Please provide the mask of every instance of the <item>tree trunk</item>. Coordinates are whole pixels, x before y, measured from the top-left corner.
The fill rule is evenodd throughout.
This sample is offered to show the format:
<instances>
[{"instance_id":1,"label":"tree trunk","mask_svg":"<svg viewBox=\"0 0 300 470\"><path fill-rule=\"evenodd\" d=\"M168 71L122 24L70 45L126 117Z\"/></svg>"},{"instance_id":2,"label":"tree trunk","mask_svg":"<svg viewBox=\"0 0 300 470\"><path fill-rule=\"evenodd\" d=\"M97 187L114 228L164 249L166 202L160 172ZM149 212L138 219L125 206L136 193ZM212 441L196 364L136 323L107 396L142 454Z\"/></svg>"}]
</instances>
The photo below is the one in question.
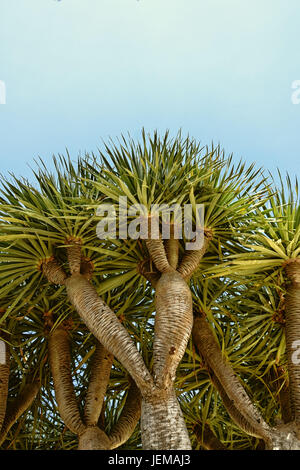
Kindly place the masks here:
<instances>
[{"instance_id":1,"label":"tree trunk","mask_svg":"<svg viewBox=\"0 0 300 470\"><path fill-rule=\"evenodd\" d=\"M193 322L192 303L192 298L190 289L182 277L177 271L162 274L156 286L155 301L155 321L154 334L153 357L153 366L154 378L156 386L160 388L169 387L174 381L177 368L184 354L191 334Z\"/></svg>"},{"instance_id":2,"label":"tree trunk","mask_svg":"<svg viewBox=\"0 0 300 470\"><path fill-rule=\"evenodd\" d=\"M288 360L288 367L290 386L291 400L292 410L296 424L298 436L300 439L300 351L300 271L300 260L296 260L286 265L286 270L290 283L287 289L285 314L286 316L286 345Z\"/></svg>"},{"instance_id":3,"label":"tree trunk","mask_svg":"<svg viewBox=\"0 0 300 470\"><path fill-rule=\"evenodd\" d=\"M189 437L185 422L174 389L174 382L177 368L185 352L192 328L193 321L191 292L183 278L177 271L163 273L156 285L155 304L155 320L153 354L153 372L155 385L157 389L151 396L145 397L142 402L142 415L141 424L143 449L171 450L191 449Z\"/></svg>"},{"instance_id":4,"label":"tree trunk","mask_svg":"<svg viewBox=\"0 0 300 470\"><path fill-rule=\"evenodd\" d=\"M100 430L97 426L88 426L84 431L79 437L78 450L108 450L111 448L111 444L110 440L104 431Z\"/></svg>"},{"instance_id":5,"label":"tree trunk","mask_svg":"<svg viewBox=\"0 0 300 470\"><path fill-rule=\"evenodd\" d=\"M8 393L8 387L10 368L10 356L9 347L7 343L1 339L0 342L0 433L2 427L6 412L7 399Z\"/></svg>"},{"instance_id":6,"label":"tree trunk","mask_svg":"<svg viewBox=\"0 0 300 470\"><path fill-rule=\"evenodd\" d=\"M181 409L173 388L165 394L158 392L157 396L147 398L142 400L141 428L142 438L142 445L144 450L190 450L191 446L189 436Z\"/></svg>"}]
</instances>

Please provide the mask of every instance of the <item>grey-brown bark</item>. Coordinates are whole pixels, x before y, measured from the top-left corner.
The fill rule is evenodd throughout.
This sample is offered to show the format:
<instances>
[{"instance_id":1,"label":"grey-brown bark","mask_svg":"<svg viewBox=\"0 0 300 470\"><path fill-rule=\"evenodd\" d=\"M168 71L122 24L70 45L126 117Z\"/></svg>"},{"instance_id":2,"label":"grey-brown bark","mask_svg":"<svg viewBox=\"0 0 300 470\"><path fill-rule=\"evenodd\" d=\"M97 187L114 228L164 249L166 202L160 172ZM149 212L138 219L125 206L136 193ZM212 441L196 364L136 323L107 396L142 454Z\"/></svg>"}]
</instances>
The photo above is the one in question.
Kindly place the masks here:
<instances>
[{"instance_id":1,"label":"grey-brown bark","mask_svg":"<svg viewBox=\"0 0 300 470\"><path fill-rule=\"evenodd\" d=\"M190 337L193 323L192 304L192 298L190 289L182 277L177 271L172 272L163 273L156 286L155 299L155 321L153 355L153 372L156 385L160 388L169 387L174 381L177 368L185 352L188 341Z\"/></svg>"},{"instance_id":2,"label":"grey-brown bark","mask_svg":"<svg viewBox=\"0 0 300 470\"><path fill-rule=\"evenodd\" d=\"M132 388L122 412L116 424L115 429L111 437L106 435L104 431L97 426L98 421L100 414L103 409L103 402L113 360L113 356L98 342L93 356L90 380L87 393L83 419L80 414L74 388L71 372L71 367L70 344L68 331L63 326L59 326L50 333L48 342L49 346L49 357L54 384L55 394L60 415L65 424L73 433L77 435L79 441L78 450L107 450L119 446L127 440L131 435L140 417L140 396L139 392Z\"/></svg>"},{"instance_id":3,"label":"grey-brown bark","mask_svg":"<svg viewBox=\"0 0 300 470\"><path fill-rule=\"evenodd\" d=\"M196 270L208 248L210 241L212 238L210 231L206 231L203 236L203 244L201 248L196 250L188 250L186 251L178 269L178 272L182 275L184 279L188 280L195 270Z\"/></svg>"},{"instance_id":4,"label":"grey-brown bark","mask_svg":"<svg viewBox=\"0 0 300 470\"><path fill-rule=\"evenodd\" d=\"M153 386L153 381L151 376L145 365L141 355L138 351L133 341L128 333L114 313L102 299L98 295L95 289L82 274L75 274L65 281L68 297L89 329L103 346L120 361L140 388L142 394L148 393L149 389Z\"/></svg>"},{"instance_id":5,"label":"grey-brown bark","mask_svg":"<svg viewBox=\"0 0 300 470\"><path fill-rule=\"evenodd\" d=\"M40 384L39 381L34 381L34 382L26 384L23 389L20 393L15 400L8 404L0 435L0 445L3 443L9 431L13 425L26 410L30 407L34 400L40 388Z\"/></svg>"},{"instance_id":6,"label":"grey-brown bark","mask_svg":"<svg viewBox=\"0 0 300 470\"><path fill-rule=\"evenodd\" d=\"M53 282L59 279L66 286L68 297L89 329L103 346L122 363L134 380L139 388L142 395L142 412L141 427L144 434L143 443L146 448L173 449L190 449L190 443L186 427L180 407L173 389L176 371L177 367L183 356L191 333L193 320L191 292L177 266L178 260L178 240L171 239L166 245L166 250L161 238L157 240L145 240L151 259L156 268L155 277L156 297L156 312L153 353L153 377L147 369L141 356L129 335L114 313L97 294L96 290L82 271L82 257L81 261L81 274L78 270L78 262L79 256L74 256L77 260L77 264L72 261L73 255L68 249L69 262L72 260L71 275L68 279L52 260L44 264L45 274L49 280ZM202 249L201 254L196 256L197 263L193 255L193 264L188 266L191 275L206 250Z\"/></svg>"},{"instance_id":7,"label":"grey-brown bark","mask_svg":"<svg viewBox=\"0 0 300 470\"><path fill-rule=\"evenodd\" d=\"M155 283L155 317L153 355L153 376L157 390L147 397L143 397L141 423L143 449L190 449L191 446L186 426L174 389L174 382L177 368L184 354L191 333L193 321L191 292L177 266L178 262L178 241L172 236L164 245L160 240L147 240L146 243L150 256L161 276Z\"/></svg>"},{"instance_id":8,"label":"grey-brown bark","mask_svg":"<svg viewBox=\"0 0 300 470\"><path fill-rule=\"evenodd\" d=\"M142 401L141 429L142 437L142 445L144 450L187 450L191 449L190 440L181 409L173 388L170 388L166 394L160 394L156 397L150 397Z\"/></svg>"},{"instance_id":9,"label":"grey-brown bark","mask_svg":"<svg viewBox=\"0 0 300 470\"><path fill-rule=\"evenodd\" d=\"M85 401L84 414L84 421L87 426L96 426L102 409L106 391L114 358L112 354L110 354L97 340L96 344L96 348L92 358L91 374Z\"/></svg>"},{"instance_id":10,"label":"grey-brown bark","mask_svg":"<svg viewBox=\"0 0 300 470\"><path fill-rule=\"evenodd\" d=\"M300 259L291 261L286 266L286 270L290 283L287 289L285 314L286 320L285 330L286 336L286 345L288 360L288 369L290 385L292 411L296 424L298 436L300 440Z\"/></svg>"},{"instance_id":11,"label":"grey-brown bark","mask_svg":"<svg viewBox=\"0 0 300 470\"><path fill-rule=\"evenodd\" d=\"M247 432L268 442L272 431L253 404L228 362L224 360L222 353L205 318L197 316L194 320L193 335L193 339L195 344L212 371L215 377L215 382L219 387L224 403L232 417L237 423L240 426Z\"/></svg>"},{"instance_id":12,"label":"grey-brown bark","mask_svg":"<svg viewBox=\"0 0 300 470\"><path fill-rule=\"evenodd\" d=\"M116 448L120 446L128 440L132 434L140 418L141 414L141 395L139 390L134 381L131 381L130 387L127 396L122 412L116 424L111 430L109 435L110 443L110 449Z\"/></svg>"},{"instance_id":13,"label":"grey-brown bark","mask_svg":"<svg viewBox=\"0 0 300 470\"><path fill-rule=\"evenodd\" d=\"M9 346L4 339L4 335L2 334L3 339L0 339L0 355L1 359L0 364L0 433L2 427L6 412L7 401L8 391L9 378L10 368L10 357Z\"/></svg>"},{"instance_id":14,"label":"grey-brown bark","mask_svg":"<svg viewBox=\"0 0 300 470\"><path fill-rule=\"evenodd\" d=\"M74 389L71 372L71 359L69 333L64 327L60 326L49 334L48 344L50 365L53 378L56 399L61 417L66 426L74 433L79 435L83 433L86 427L81 418L78 407L77 400Z\"/></svg>"}]
</instances>

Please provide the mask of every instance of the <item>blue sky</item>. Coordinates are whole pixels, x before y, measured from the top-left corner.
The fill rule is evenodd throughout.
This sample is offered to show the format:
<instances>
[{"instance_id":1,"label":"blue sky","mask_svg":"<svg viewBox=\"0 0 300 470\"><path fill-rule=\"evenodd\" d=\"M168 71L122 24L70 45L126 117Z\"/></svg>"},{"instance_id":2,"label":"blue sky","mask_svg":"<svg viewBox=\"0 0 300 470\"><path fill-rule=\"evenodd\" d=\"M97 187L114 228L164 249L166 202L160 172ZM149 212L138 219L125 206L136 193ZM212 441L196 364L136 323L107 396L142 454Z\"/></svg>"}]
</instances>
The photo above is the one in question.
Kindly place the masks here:
<instances>
[{"instance_id":1,"label":"blue sky","mask_svg":"<svg viewBox=\"0 0 300 470\"><path fill-rule=\"evenodd\" d=\"M31 176L29 167L39 155L50 166L52 154L64 153L66 146L74 159L79 153L98 150L102 139L115 138L128 132L135 137L139 137L142 126L147 132L157 129L163 134L167 128L173 135L181 128L184 135L188 133L204 144L220 143L227 153L233 153L236 160L242 158L249 163L255 162L275 174L277 168L299 176L300 162L300 104L292 104L292 83L300 78L300 0L29 0L0 0L0 78L6 89L6 104L0 104L0 172L6 174L10 171L18 175Z\"/></svg>"}]
</instances>

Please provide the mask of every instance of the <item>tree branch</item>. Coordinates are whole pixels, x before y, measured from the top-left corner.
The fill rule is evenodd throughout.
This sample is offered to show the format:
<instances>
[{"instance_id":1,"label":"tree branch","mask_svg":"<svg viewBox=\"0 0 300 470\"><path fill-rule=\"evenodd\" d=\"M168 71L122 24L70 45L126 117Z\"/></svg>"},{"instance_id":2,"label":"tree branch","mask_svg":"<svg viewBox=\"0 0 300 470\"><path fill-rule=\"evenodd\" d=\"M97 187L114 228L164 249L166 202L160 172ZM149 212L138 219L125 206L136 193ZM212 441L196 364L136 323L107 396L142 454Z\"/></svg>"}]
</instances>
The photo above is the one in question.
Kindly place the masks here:
<instances>
[{"instance_id":1,"label":"tree branch","mask_svg":"<svg viewBox=\"0 0 300 470\"><path fill-rule=\"evenodd\" d=\"M115 357L111 354L97 341L96 344L96 348L92 358L92 363L91 374L87 391L84 412L84 419L87 426L96 426L101 412L106 391L110 376L111 369L114 358Z\"/></svg>"},{"instance_id":2,"label":"tree branch","mask_svg":"<svg viewBox=\"0 0 300 470\"><path fill-rule=\"evenodd\" d=\"M194 320L193 335L193 341L209 366L212 370L216 381L228 408L232 414L233 419L238 420L238 424L246 427L248 432L267 441L270 439L271 430L253 404L234 372L230 364L224 360L221 350L218 345L206 320L202 317L197 316Z\"/></svg>"}]
</instances>

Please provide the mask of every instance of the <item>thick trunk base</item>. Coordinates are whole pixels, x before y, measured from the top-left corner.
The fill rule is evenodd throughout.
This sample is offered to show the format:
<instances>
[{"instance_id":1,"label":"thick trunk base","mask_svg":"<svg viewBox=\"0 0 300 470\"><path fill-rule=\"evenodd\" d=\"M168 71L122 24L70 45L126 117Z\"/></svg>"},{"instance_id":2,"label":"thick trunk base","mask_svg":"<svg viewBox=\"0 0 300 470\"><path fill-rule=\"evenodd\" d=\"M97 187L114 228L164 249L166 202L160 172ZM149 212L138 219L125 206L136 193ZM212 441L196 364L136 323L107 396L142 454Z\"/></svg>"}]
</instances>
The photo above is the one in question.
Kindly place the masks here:
<instances>
[{"instance_id":1,"label":"thick trunk base","mask_svg":"<svg viewBox=\"0 0 300 470\"><path fill-rule=\"evenodd\" d=\"M179 403L173 391L168 397L160 399L155 399L147 398L142 400L141 424L142 438L142 445L144 450L191 450L191 445L187 429Z\"/></svg>"},{"instance_id":2,"label":"thick trunk base","mask_svg":"<svg viewBox=\"0 0 300 470\"><path fill-rule=\"evenodd\" d=\"M79 440L78 450L109 450L111 445L110 440L106 434L101 430L97 427L87 427L85 431L80 435Z\"/></svg>"}]
</instances>

